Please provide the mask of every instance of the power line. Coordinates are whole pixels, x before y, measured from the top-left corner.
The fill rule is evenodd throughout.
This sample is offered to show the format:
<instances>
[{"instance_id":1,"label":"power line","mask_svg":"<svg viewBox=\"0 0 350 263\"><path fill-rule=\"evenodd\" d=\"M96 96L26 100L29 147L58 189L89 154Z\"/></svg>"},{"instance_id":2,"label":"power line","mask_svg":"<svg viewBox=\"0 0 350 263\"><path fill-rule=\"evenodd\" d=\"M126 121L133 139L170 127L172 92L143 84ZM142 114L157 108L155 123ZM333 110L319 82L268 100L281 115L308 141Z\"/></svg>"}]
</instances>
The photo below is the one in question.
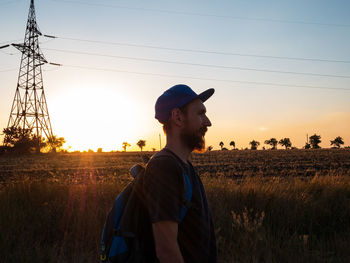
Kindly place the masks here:
<instances>
[{"instance_id":1,"label":"power line","mask_svg":"<svg viewBox=\"0 0 350 263\"><path fill-rule=\"evenodd\" d=\"M8 69L0 70L0 72L7 72L11 71L18 70L18 68L10 68L12 69Z\"/></svg>"},{"instance_id":2,"label":"power line","mask_svg":"<svg viewBox=\"0 0 350 263\"><path fill-rule=\"evenodd\" d=\"M1 42L0 45L5 44L10 44L14 42L16 42L24 39L15 39L17 40L12 40L4 42Z\"/></svg>"},{"instance_id":3,"label":"power line","mask_svg":"<svg viewBox=\"0 0 350 263\"><path fill-rule=\"evenodd\" d=\"M264 72L273 73L285 74L300 75L315 76L320 77L324 77L341 78L350 79L350 76L342 75L323 74L315 73L306 73L302 72L284 71L264 69L250 68L230 66L216 65L208 64L194 63L175 61L155 59L145 58L132 57L124 56L120 56L104 54L77 51L45 48L45 50L57 51L58 52L78 54L93 56L97 56L104 57L124 59L131 60L143 61L161 63L173 64L184 65L195 66L215 68L226 69L230 69L248 71Z\"/></svg>"},{"instance_id":4,"label":"power line","mask_svg":"<svg viewBox=\"0 0 350 263\"><path fill-rule=\"evenodd\" d=\"M116 72L132 74L165 77L175 78L190 79L208 81L212 81L225 82L234 83L249 84L269 86L279 86L290 87L301 88L318 89L333 90L337 90L350 91L350 89L342 88L334 88L322 86L295 85L289 84L276 83L268 82L255 82L249 81L231 80L211 78L194 77L192 76L178 75L162 74L158 73L144 72L130 71L122 70L107 68L103 68L91 67L75 65L62 65L63 67L78 68L78 69L93 70L111 72Z\"/></svg>"},{"instance_id":5,"label":"power line","mask_svg":"<svg viewBox=\"0 0 350 263\"><path fill-rule=\"evenodd\" d=\"M209 78L196 77L183 75L175 75L145 72L129 71L116 69L104 68L91 67L75 65L60 65L60 66L80 69L91 70L103 71L110 72L116 72L132 74L141 75L176 78L189 79L207 81L212 81L232 83L248 84L268 86L287 87L304 88L313 89L336 90L350 91L350 89L342 88L334 88L323 86L298 85L294 84L288 84L268 82L240 81L242 80L229 80L225 79ZM0 70L0 73L5 72L14 71L18 68L12 68L10 69ZM46 71L53 71L51 70L43 70Z\"/></svg>"},{"instance_id":6,"label":"power line","mask_svg":"<svg viewBox=\"0 0 350 263\"><path fill-rule=\"evenodd\" d=\"M295 20L269 19L271 18L257 18L237 16L220 15L214 14L202 13L182 11L171 10L150 8L134 7L115 5L93 3L89 3L77 1L61 0L51 0L57 2L71 3L81 5L93 6L110 7L114 8L132 10L150 12L164 13L168 14L181 15L192 16L209 17L222 18L238 20L244 20L260 22L279 23L293 24L312 25L320 26L339 27L349 28L350 26L349 24L326 23L318 22L299 21Z\"/></svg>"},{"instance_id":7,"label":"power line","mask_svg":"<svg viewBox=\"0 0 350 263\"><path fill-rule=\"evenodd\" d=\"M346 60L321 59L317 58L306 58L298 57L276 56L269 55L249 54L218 51L202 50L194 49L178 48L161 46L145 45L129 43L111 42L105 41L91 40L75 38L61 37L54 37L60 39L76 41L103 44L123 46L154 49L167 50L173 51L188 52L194 53L215 54L222 55L237 56L246 57L263 58L283 60L306 61L324 62L337 63L350 63L350 61ZM54 36L49 36L52 37Z\"/></svg>"}]
</instances>

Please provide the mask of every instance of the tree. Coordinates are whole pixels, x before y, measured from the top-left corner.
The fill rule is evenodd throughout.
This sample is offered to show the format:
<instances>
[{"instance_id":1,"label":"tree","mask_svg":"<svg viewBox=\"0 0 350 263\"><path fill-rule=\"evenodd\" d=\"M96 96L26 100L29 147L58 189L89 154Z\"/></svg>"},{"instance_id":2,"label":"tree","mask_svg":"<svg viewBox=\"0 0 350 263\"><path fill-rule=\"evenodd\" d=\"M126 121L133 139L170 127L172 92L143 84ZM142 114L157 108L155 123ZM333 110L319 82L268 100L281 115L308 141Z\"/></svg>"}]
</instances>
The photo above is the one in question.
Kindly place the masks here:
<instances>
[{"instance_id":1,"label":"tree","mask_svg":"<svg viewBox=\"0 0 350 263\"><path fill-rule=\"evenodd\" d=\"M249 143L251 146L251 150L257 150L257 148L260 144L260 142L253 140Z\"/></svg>"},{"instance_id":2,"label":"tree","mask_svg":"<svg viewBox=\"0 0 350 263\"><path fill-rule=\"evenodd\" d=\"M146 141L144 140L139 140L137 143L137 145L141 150L142 153L142 148L145 147L146 143Z\"/></svg>"},{"instance_id":3,"label":"tree","mask_svg":"<svg viewBox=\"0 0 350 263\"><path fill-rule=\"evenodd\" d=\"M126 152L126 148L130 146L132 146L127 142L123 142L122 144L123 146L121 147L125 150L123 151Z\"/></svg>"},{"instance_id":4,"label":"tree","mask_svg":"<svg viewBox=\"0 0 350 263\"><path fill-rule=\"evenodd\" d=\"M278 141L277 142L276 138L272 138L268 140L264 140L266 141L264 143L271 146L273 147L271 148L272 150L276 149L276 148Z\"/></svg>"},{"instance_id":5,"label":"tree","mask_svg":"<svg viewBox=\"0 0 350 263\"><path fill-rule=\"evenodd\" d=\"M98 148L97 151L97 153L102 153L103 152L103 148Z\"/></svg>"},{"instance_id":6,"label":"tree","mask_svg":"<svg viewBox=\"0 0 350 263\"><path fill-rule=\"evenodd\" d=\"M18 141L25 139L31 139L32 135L32 130L30 129L23 129L19 127L12 126L10 127L2 129L5 136L4 139L4 144L10 147L14 147Z\"/></svg>"},{"instance_id":7,"label":"tree","mask_svg":"<svg viewBox=\"0 0 350 263\"><path fill-rule=\"evenodd\" d=\"M219 143L219 145L221 148L222 151L224 144L222 141Z\"/></svg>"},{"instance_id":8,"label":"tree","mask_svg":"<svg viewBox=\"0 0 350 263\"><path fill-rule=\"evenodd\" d=\"M305 149L310 149L311 147L311 145L310 144L306 142L304 148Z\"/></svg>"},{"instance_id":9,"label":"tree","mask_svg":"<svg viewBox=\"0 0 350 263\"><path fill-rule=\"evenodd\" d=\"M5 136L4 139L4 145L10 150L17 153L27 153L34 152L35 150L40 153L40 149L46 146L46 144L44 140L41 136L37 136L33 134L31 129L27 129L25 128L23 129L19 127L12 126L7 128L3 129L3 132Z\"/></svg>"},{"instance_id":10,"label":"tree","mask_svg":"<svg viewBox=\"0 0 350 263\"><path fill-rule=\"evenodd\" d=\"M232 146L234 150L235 148L235 143L236 142L232 141L230 142L230 146Z\"/></svg>"},{"instance_id":11,"label":"tree","mask_svg":"<svg viewBox=\"0 0 350 263\"><path fill-rule=\"evenodd\" d=\"M330 141L332 147L332 145L333 145L337 147L338 148L342 147L340 146L344 144L343 138L339 136L338 135L335 139Z\"/></svg>"},{"instance_id":12,"label":"tree","mask_svg":"<svg viewBox=\"0 0 350 263\"><path fill-rule=\"evenodd\" d=\"M313 134L315 135L310 136L309 141L310 139L310 145L311 145L313 149L320 148L319 144L321 143L321 136L319 135Z\"/></svg>"},{"instance_id":13,"label":"tree","mask_svg":"<svg viewBox=\"0 0 350 263\"><path fill-rule=\"evenodd\" d=\"M211 145L207 147L207 151L211 151L213 149L213 145L212 147Z\"/></svg>"},{"instance_id":14,"label":"tree","mask_svg":"<svg viewBox=\"0 0 350 263\"><path fill-rule=\"evenodd\" d=\"M291 147L292 145L292 144L289 138L284 138L282 139L278 142L280 145L285 147L285 149L287 149Z\"/></svg>"},{"instance_id":15,"label":"tree","mask_svg":"<svg viewBox=\"0 0 350 263\"><path fill-rule=\"evenodd\" d=\"M65 142L66 144L64 137L57 137L56 135L52 135L47 139L46 143L49 148L49 151L52 152L57 152L57 150L61 150L62 147Z\"/></svg>"}]
</instances>

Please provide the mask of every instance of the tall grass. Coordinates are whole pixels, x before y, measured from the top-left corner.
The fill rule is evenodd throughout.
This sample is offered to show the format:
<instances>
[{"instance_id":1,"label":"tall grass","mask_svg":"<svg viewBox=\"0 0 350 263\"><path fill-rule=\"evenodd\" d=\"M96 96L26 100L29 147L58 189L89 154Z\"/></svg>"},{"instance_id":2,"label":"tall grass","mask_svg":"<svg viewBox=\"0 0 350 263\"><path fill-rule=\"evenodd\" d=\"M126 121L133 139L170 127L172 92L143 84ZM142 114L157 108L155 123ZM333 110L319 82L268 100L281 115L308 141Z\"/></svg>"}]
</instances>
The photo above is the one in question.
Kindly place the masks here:
<instances>
[{"instance_id":1,"label":"tall grass","mask_svg":"<svg viewBox=\"0 0 350 263\"><path fill-rule=\"evenodd\" d=\"M215 183L212 179L206 182L208 197L211 202L214 219L218 232L218 240L221 258L228 262L350 262L350 253L348 246L350 239L350 176L341 177L333 176L317 177L313 178L264 178L260 177L248 178L240 182L220 178Z\"/></svg>"},{"instance_id":2,"label":"tall grass","mask_svg":"<svg viewBox=\"0 0 350 263\"><path fill-rule=\"evenodd\" d=\"M350 242L350 176L330 176L307 178L273 178L255 177L236 180L223 177L215 178L205 177L203 180L211 207L216 230L220 261L225 262L350 262L350 252L348 246ZM112 204L115 197L126 184L127 180L97 180L92 173L81 176L79 182L62 180L51 181L47 180L36 181L24 180L20 182L8 184L0 191L0 262L97 262L101 232L106 215Z\"/></svg>"}]
</instances>

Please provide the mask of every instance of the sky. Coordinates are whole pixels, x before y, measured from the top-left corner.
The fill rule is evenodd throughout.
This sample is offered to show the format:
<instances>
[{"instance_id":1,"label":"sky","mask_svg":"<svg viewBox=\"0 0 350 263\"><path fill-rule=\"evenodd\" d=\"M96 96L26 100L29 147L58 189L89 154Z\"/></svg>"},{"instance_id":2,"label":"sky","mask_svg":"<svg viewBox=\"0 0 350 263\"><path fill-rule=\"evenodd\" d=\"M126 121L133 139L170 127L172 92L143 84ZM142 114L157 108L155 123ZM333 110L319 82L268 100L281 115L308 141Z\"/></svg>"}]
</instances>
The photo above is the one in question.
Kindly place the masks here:
<instances>
[{"instance_id":1,"label":"sky","mask_svg":"<svg viewBox=\"0 0 350 263\"><path fill-rule=\"evenodd\" d=\"M213 87L216 93L204 104L212 124L206 136L206 144L218 149L221 140L228 149L231 141L235 141L237 148L246 148L253 139L259 141L261 150L266 139L290 137L293 146L300 148L305 145L306 135L321 134L321 147L330 147L330 141L340 135L348 147L350 142L350 2L346 0L269 0L265 1L159 0L35 0L37 22L41 32L57 38L40 37L40 48L49 62L58 63L63 66L46 65L42 67L45 92L54 135L66 138L65 148L72 150L84 150L101 148L105 151L122 150L122 142L127 141L132 145L128 150L138 150L136 144L139 139L147 140L145 150L158 149L166 142L160 123L154 118L154 105L157 98L167 89L176 84L187 84L197 93ZM6 128L16 87L21 56L13 46L0 50L0 129ZM0 45L23 42L30 0L0 0Z\"/></svg>"}]
</instances>

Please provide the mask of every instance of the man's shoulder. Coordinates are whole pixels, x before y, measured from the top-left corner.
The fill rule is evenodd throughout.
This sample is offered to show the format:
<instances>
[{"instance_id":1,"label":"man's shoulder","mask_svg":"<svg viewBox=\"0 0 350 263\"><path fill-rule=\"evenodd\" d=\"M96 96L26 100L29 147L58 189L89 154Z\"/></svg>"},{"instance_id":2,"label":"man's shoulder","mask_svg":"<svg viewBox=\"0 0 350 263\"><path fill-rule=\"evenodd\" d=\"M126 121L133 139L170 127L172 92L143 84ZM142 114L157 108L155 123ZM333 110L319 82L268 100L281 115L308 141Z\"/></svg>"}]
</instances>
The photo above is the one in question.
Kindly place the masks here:
<instances>
[{"instance_id":1,"label":"man's shoulder","mask_svg":"<svg viewBox=\"0 0 350 263\"><path fill-rule=\"evenodd\" d=\"M165 149L163 149L151 157L151 158L148 163L148 165L152 165L157 164L166 163L170 165L177 165L177 166L181 165L181 164L177 157L172 153L168 150L164 148Z\"/></svg>"},{"instance_id":2,"label":"man's shoulder","mask_svg":"<svg viewBox=\"0 0 350 263\"><path fill-rule=\"evenodd\" d=\"M161 165L167 165L174 166L178 165L178 161L166 151L162 150L151 157L151 158L148 162L147 167L151 167Z\"/></svg>"},{"instance_id":3,"label":"man's shoulder","mask_svg":"<svg viewBox=\"0 0 350 263\"><path fill-rule=\"evenodd\" d=\"M163 174L175 174L173 173L179 174L183 173L183 168L180 161L170 152L165 149L164 149L154 155L149 161L146 167L146 174L162 173Z\"/></svg>"}]
</instances>

